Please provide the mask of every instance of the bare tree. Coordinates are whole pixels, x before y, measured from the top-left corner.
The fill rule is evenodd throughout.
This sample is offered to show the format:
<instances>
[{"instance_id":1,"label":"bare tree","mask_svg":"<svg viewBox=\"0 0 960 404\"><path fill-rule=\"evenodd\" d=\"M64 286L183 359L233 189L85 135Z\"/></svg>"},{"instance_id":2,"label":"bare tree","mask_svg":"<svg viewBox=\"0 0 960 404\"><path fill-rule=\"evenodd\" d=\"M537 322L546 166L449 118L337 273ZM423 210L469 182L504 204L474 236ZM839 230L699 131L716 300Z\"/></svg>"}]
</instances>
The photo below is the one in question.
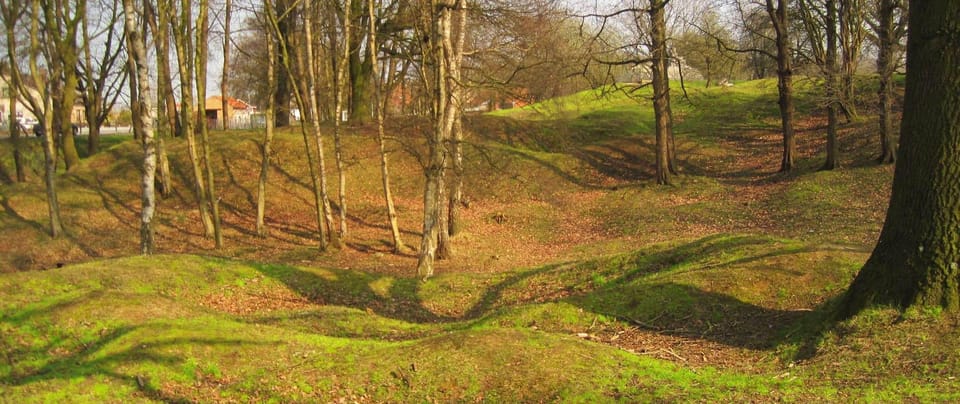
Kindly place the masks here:
<instances>
[{"instance_id":1,"label":"bare tree","mask_svg":"<svg viewBox=\"0 0 960 404\"><path fill-rule=\"evenodd\" d=\"M385 78L381 78L378 57L380 49L377 41L376 28L377 19L375 11L374 0L368 0L368 41L367 45L370 50L370 54L374 81L374 100L377 131L377 142L379 149L382 182L387 220L390 227L392 239L392 245L394 253L404 252L407 248L402 239L399 228L397 214L394 204L390 183L388 156L385 145L384 123L386 108L390 98L390 90L393 85L393 76L396 71L392 59L388 59L385 64L387 73Z\"/></svg>"},{"instance_id":2,"label":"bare tree","mask_svg":"<svg viewBox=\"0 0 960 404\"><path fill-rule=\"evenodd\" d=\"M206 85L208 58L209 36L209 7L208 0L199 0L199 14L197 22L195 49L196 53L196 65L197 113L198 125L201 138L201 145L203 156L202 164L205 170L204 177L206 183L205 204L209 207L212 218L215 244L217 249L223 247L223 239L219 206L219 199L216 192L213 165L209 135L208 122L206 118Z\"/></svg>"},{"instance_id":3,"label":"bare tree","mask_svg":"<svg viewBox=\"0 0 960 404\"><path fill-rule=\"evenodd\" d=\"M879 121L880 155L877 161L882 164L893 164L896 160L897 150L897 144L894 138L895 131L893 114L894 86L893 75L897 67L899 56L902 52L901 41L906 33L906 6L902 0L875 0L875 6L876 14L870 24L875 35L878 49L877 68L879 75L878 101L879 107Z\"/></svg>"},{"instance_id":4,"label":"bare tree","mask_svg":"<svg viewBox=\"0 0 960 404\"><path fill-rule=\"evenodd\" d=\"M788 7L788 0L765 0L764 8L772 23L775 33L778 86L778 103L780 111L783 143L780 171L785 172L795 169L795 153L796 145L793 125L795 109L793 97L793 68L790 45L790 29Z\"/></svg>"},{"instance_id":5,"label":"bare tree","mask_svg":"<svg viewBox=\"0 0 960 404\"><path fill-rule=\"evenodd\" d=\"M21 126L18 117L19 94L17 82L19 75L12 71L16 65L16 53L14 49L8 53L8 59L0 63L0 76L7 84L9 91L9 114L8 118L9 130L13 148L13 156L17 182L26 182L26 175L21 147ZM4 33L8 48L13 48L17 46L16 37L16 23L21 18L25 8L18 4L0 4L0 18L3 22L5 29Z\"/></svg>"},{"instance_id":6,"label":"bare tree","mask_svg":"<svg viewBox=\"0 0 960 404\"><path fill-rule=\"evenodd\" d=\"M43 138L44 166L44 180L50 221L49 226L50 236L56 238L64 232L61 218L56 186L56 148L52 134L54 115L52 96L51 74L41 70L40 65L44 52L40 27L42 14L40 1L32 1L29 11L15 2L0 2L0 11L3 15L6 28L8 58L11 77L12 91L16 91L20 98L24 99L30 112L40 119L45 134ZM30 79L35 88L36 93L27 86L19 66L18 45L15 28L25 15L29 18L29 33L28 63Z\"/></svg>"},{"instance_id":7,"label":"bare tree","mask_svg":"<svg viewBox=\"0 0 960 404\"><path fill-rule=\"evenodd\" d=\"M181 0L177 18L170 17L170 21L173 28L173 37L176 50L177 62L180 78L180 110L181 116L179 120L182 126L182 131L186 138L193 176L194 184L194 189L202 224L207 237L213 237L215 232L214 221L210 210L206 179L201 162L200 152L194 129L194 124L196 120L196 112L193 107L194 101L193 91L196 66L193 33L193 25L192 4L191 0ZM158 12L164 12L163 8L159 8Z\"/></svg>"},{"instance_id":8,"label":"bare tree","mask_svg":"<svg viewBox=\"0 0 960 404\"><path fill-rule=\"evenodd\" d=\"M100 129L116 104L127 77L125 66L120 59L124 47L119 45L125 41L124 34L125 30L118 29L124 9L116 7L115 0L108 3L104 2L95 3L98 12L81 19L83 57L79 65L80 73L79 88L84 107L88 131L87 153L91 155L99 151L100 143ZM95 40L102 40L101 53L95 56L92 49ZM94 15L98 15L100 20L92 21Z\"/></svg>"},{"instance_id":9,"label":"bare tree","mask_svg":"<svg viewBox=\"0 0 960 404\"><path fill-rule=\"evenodd\" d=\"M807 40L815 63L820 69L823 75L823 103L827 109L826 160L820 170L831 170L839 167L838 118L842 103L841 99L838 59L838 7L837 0L797 0L800 19L806 31Z\"/></svg>"},{"instance_id":10,"label":"bare tree","mask_svg":"<svg viewBox=\"0 0 960 404\"><path fill-rule=\"evenodd\" d=\"M334 56L331 60L333 64L334 122L335 160L338 176L338 194L339 198L338 209L340 217L339 226L340 237L346 237L347 233L346 212L346 177L342 154L342 122L345 114L350 112L345 108L345 82L348 78L349 63L351 56L351 38L354 34L351 26L353 6L350 4L350 0L345 0L342 9L342 17L336 18L336 12L330 12L331 20L329 26L332 52ZM341 26L337 29L336 23L339 19ZM339 43L340 49L336 48ZM338 35L339 31L343 35Z\"/></svg>"},{"instance_id":11,"label":"bare tree","mask_svg":"<svg viewBox=\"0 0 960 404\"><path fill-rule=\"evenodd\" d=\"M257 234L261 237L267 236L267 230L264 222L264 218L266 207L266 188L270 163L271 147L274 135L275 115L275 97L268 97L267 107L265 113L265 132L263 142L261 146L261 166L258 180L256 230ZM276 66L272 61L276 60L276 54L275 43L272 38L268 37L266 42L268 62L267 65L267 83L269 88L275 87L277 81L276 76ZM272 7L269 4L265 7Z\"/></svg>"}]
</instances>

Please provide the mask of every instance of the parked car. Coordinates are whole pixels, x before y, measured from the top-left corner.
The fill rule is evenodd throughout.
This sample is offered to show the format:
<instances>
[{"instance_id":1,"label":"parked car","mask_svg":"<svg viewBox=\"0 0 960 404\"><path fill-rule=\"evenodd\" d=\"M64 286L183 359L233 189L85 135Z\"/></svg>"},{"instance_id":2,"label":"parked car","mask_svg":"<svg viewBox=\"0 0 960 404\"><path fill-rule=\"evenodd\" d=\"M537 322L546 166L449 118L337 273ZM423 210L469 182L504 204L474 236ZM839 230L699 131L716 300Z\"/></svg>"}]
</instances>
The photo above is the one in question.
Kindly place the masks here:
<instances>
[{"instance_id":1,"label":"parked car","mask_svg":"<svg viewBox=\"0 0 960 404\"><path fill-rule=\"evenodd\" d=\"M38 123L33 126L33 131L36 137L42 137L45 135L45 131L43 125ZM80 130L79 126L75 124L71 124L73 135L78 135Z\"/></svg>"}]
</instances>

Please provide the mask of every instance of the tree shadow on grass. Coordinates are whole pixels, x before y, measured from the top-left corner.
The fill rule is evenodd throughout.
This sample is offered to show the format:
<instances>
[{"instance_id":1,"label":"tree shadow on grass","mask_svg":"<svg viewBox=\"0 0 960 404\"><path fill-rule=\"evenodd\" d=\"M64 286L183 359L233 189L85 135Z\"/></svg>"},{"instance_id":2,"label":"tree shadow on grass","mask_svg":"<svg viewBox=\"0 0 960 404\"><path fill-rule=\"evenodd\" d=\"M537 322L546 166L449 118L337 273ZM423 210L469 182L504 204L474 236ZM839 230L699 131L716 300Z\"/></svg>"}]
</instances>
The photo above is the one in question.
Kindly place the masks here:
<instances>
[{"instance_id":1,"label":"tree shadow on grass","mask_svg":"<svg viewBox=\"0 0 960 404\"><path fill-rule=\"evenodd\" d=\"M381 316L416 323L437 323L453 321L457 318L439 315L427 309L417 295L421 282L418 278L396 278L374 275L359 271L332 269L324 269L310 270L287 265L275 264L249 263L256 269L267 276L281 282L295 292L315 304L336 305L370 311ZM373 284L386 283L382 290L375 290Z\"/></svg>"},{"instance_id":2,"label":"tree shadow on grass","mask_svg":"<svg viewBox=\"0 0 960 404\"><path fill-rule=\"evenodd\" d=\"M184 358L164 353L168 346L188 344L213 345L261 344L253 341L222 338L186 338L174 337L130 344L129 348L119 350L111 349L109 354L103 351L144 326L126 325L101 329L93 341L58 330L46 316L56 316L58 312L89 301L102 295L102 291L96 290L85 294L68 296L60 299L49 299L13 313L0 315L0 326L10 334L0 337L2 352L9 365L5 374L0 375L0 386L22 386L45 381L56 380L71 381L99 376L103 376L138 388L148 398L168 402L190 402L188 398L169 394L156 388L146 377L131 370L129 374L122 371L145 363L172 368L185 363ZM29 338L33 333L39 333L43 337ZM27 335L17 336L17 330L21 330Z\"/></svg>"},{"instance_id":3,"label":"tree shadow on grass","mask_svg":"<svg viewBox=\"0 0 960 404\"><path fill-rule=\"evenodd\" d=\"M751 253L743 249L775 243L773 239L757 236L732 236L720 234L656 251L643 251L584 262L555 264L516 273L487 288L485 294L463 317L467 319L480 318L490 314L499 307L548 302L566 302L596 314L614 317L624 322L664 335L707 340L735 347L766 351L784 342L796 343L810 350L817 337L809 332L812 327L797 331L800 324L825 316L826 306L779 309L746 302L734 296L672 281L668 276L693 271L708 271L721 267L740 266L782 256L822 251L846 250L837 246L786 245ZM769 268L769 271L785 272L790 275L803 275L788 268ZM505 296L525 296L518 301L506 301ZM738 251L728 259L723 259L723 252Z\"/></svg>"}]
</instances>

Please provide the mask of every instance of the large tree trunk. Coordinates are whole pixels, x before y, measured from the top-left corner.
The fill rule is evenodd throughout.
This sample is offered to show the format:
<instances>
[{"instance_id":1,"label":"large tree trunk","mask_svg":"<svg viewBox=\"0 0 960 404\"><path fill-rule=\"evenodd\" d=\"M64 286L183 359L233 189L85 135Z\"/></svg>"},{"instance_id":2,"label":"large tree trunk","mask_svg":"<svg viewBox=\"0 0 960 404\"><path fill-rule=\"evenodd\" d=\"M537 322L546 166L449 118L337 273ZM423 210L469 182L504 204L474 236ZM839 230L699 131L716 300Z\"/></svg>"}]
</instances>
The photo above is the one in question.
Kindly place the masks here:
<instances>
[{"instance_id":1,"label":"large tree trunk","mask_svg":"<svg viewBox=\"0 0 960 404\"><path fill-rule=\"evenodd\" d=\"M441 220L444 186L446 147L449 140L453 119L449 105L449 53L451 49L452 17L451 7L441 4L436 0L432 0L421 6L425 11L430 13L427 39L421 46L430 96L432 129L427 139L429 153L425 172L423 232L418 257L417 273L420 278L427 279L435 273L433 265L437 255L438 240L441 229ZM457 0L457 7L462 7L463 0Z\"/></svg>"},{"instance_id":2,"label":"large tree trunk","mask_svg":"<svg viewBox=\"0 0 960 404\"><path fill-rule=\"evenodd\" d=\"M894 87L893 76L896 66L895 48L898 43L895 26L895 16L900 0L881 0L878 9L878 19L876 27L876 32L879 44L877 63L877 68L879 75L878 102L879 106L880 154L878 162L882 164L893 164L896 160L896 143L894 139L893 112Z\"/></svg>"},{"instance_id":3,"label":"large tree trunk","mask_svg":"<svg viewBox=\"0 0 960 404\"><path fill-rule=\"evenodd\" d=\"M772 0L766 0L766 10L773 24L776 33L778 88L778 102L781 118L783 146L780 172L786 172L792 170L795 166L795 142L793 125L794 105L793 101L792 66L789 36L789 28L787 0L777 0L777 6L775 7Z\"/></svg>"},{"instance_id":4,"label":"large tree trunk","mask_svg":"<svg viewBox=\"0 0 960 404\"><path fill-rule=\"evenodd\" d=\"M665 8L667 1L660 0L650 0L649 16L651 25L651 50L653 62L651 68L653 91L653 99L656 127L656 173L657 183L663 185L671 185L670 158L670 147L669 143L670 131L669 94L669 84L667 80L666 45Z\"/></svg>"},{"instance_id":5,"label":"large tree trunk","mask_svg":"<svg viewBox=\"0 0 960 404\"><path fill-rule=\"evenodd\" d=\"M841 94L838 90L837 39L837 0L826 0L826 19L825 23L826 31L825 83L827 103L827 113L828 123L827 127L826 160L820 170L832 170L839 167L838 119L839 110L841 105L840 100Z\"/></svg>"},{"instance_id":6,"label":"large tree trunk","mask_svg":"<svg viewBox=\"0 0 960 404\"><path fill-rule=\"evenodd\" d=\"M956 22L960 20L960 3L953 0L912 1L910 5L906 87L900 146L889 209L877 246L849 289L842 306L842 314L851 315L871 305L891 305L902 308L916 305L939 307L949 311L960 311L960 158L960 83L960 51L956 38Z\"/></svg>"},{"instance_id":7,"label":"large tree trunk","mask_svg":"<svg viewBox=\"0 0 960 404\"><path fill-rule=\"evenodd\" d=\"M122 0L125 13L125 25L128 47L128 56L135 67L129 74L136 75L137 104L133 105L134 112L139 118L134 120L134 130L140 133L144 153L143 170L141 177L141 205L140 248L141 254L152 254L155 248L153 222L156 206L155 190L154 186L157 163L156 145L154 139L152 109L149 104L149 78L145 45L142 31L136 27L136 16L132 0Z\"/></svg>"}]
</instances>

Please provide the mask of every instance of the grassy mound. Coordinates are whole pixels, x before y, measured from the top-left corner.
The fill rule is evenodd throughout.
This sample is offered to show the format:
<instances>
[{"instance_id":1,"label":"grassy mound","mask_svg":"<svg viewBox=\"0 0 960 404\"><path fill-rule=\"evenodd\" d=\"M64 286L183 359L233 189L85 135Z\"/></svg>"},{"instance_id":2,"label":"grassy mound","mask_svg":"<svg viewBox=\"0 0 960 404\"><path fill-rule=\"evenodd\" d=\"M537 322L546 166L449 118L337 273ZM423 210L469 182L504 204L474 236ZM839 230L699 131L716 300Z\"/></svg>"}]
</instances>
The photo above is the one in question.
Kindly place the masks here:
<instances>
[{"instance_id":1,"label":"grassy mound","mask_svg":"<svg viewBox=\"0 0 960 404\"><path fill-rule=\"evenodd\" d=\"M821 173L823 126L811 82L799 82L798 171L777 174L779 140L774 83L763 80L708 90L692 83L674 105L682 174L674 187L656 187L652 180L653 143L649 88L589 91L521 109L468 118L465 183L470 205L462 211L464 232L454 239L455 257L438 263L438 276L425 283L412 278L415 256L390 254L384 228L378 157L370 127L353 127L344 138L349 236L342 251L318 252L303 139L296 130L280 131L274 145L267 198L268 238L252 233L261 134L251 131L213 132L214 165L224 216L226 248L217 251L199 226L183 140L169 140L176 189L160 202L158 246L163 255L136 258L139 146L127 137L109 137L106 149L58 178L67 236L54 240L45 235L46 213L35 139L27 139L28 183L0 185L0 397L13 402L242 401L306 402L344 400L367 402L448 401L842 401L958 401L960 342L957 317L937 312L902 314L880 308L839 324L829 321L833 304L871 250L884 215L892 169L872 165L873 124L864 120L845 125L840 136L843 170ZM424 122L399 118L389 127L392 177L403 237L414 246L420 230ZM8 142L0 142L0 165L11 168Z\"/></svg>"}]
</instances>

